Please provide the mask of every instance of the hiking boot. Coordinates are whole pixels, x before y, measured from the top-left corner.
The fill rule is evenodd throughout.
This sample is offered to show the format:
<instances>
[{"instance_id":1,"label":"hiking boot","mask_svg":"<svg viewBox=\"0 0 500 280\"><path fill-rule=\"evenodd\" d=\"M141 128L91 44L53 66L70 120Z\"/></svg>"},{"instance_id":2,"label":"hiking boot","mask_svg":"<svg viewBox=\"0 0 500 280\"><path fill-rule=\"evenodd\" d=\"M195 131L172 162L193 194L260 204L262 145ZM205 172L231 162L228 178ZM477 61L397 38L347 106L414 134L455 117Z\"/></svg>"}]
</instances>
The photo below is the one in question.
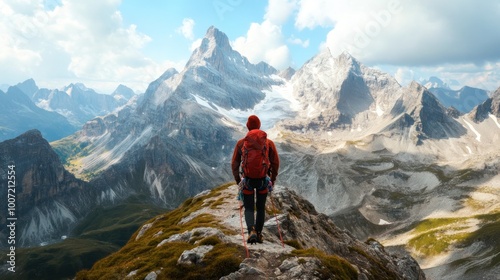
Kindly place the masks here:
<instances>
[{"instance_id":1,"label":"hiking boot","mask_svg":"<svg viewBox=\"0 0 500 280\"><path fill-rule=\"evenodd\" d=\"M257 236L257 242L261 244L263 243L263 237L262 233L258 233Z\"/></svg>"},{"instance_id":2,"label":"hiking boot","mask_svg":"<svg viewBox=\"0 0 500 280\"><path fill-rule=\"evenodd\" d=\"M252 227L252 230L250 232L249 237L247 241L247 243L252 244L254 244L258 242L258 237L257 232L256 232L254 227Z\"/></svg>"}]
</instances>

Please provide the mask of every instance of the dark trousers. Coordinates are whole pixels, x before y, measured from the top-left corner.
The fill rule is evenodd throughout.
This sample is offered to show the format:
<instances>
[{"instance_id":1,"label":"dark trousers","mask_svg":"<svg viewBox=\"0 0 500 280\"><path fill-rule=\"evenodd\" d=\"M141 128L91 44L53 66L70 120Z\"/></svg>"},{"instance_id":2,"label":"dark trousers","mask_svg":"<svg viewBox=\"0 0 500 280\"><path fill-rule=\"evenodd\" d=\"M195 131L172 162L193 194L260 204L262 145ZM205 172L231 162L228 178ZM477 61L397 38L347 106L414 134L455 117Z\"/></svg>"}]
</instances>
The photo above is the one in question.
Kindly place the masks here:
<instances>
[{"instance_id":1,"label":"dark trousers","mask_svg":"<svg viewBox=\"0 0 500 280\"><path fill-rule=\"evenodd\" d=\"M249 235L251 230L252 226L255 226L255 230L259 233L262 232L265 220L265 208L267 193L259 194L256 189L253 194L249 195L243 194L243 202L245 209L245 219ZM255 209L257 213L255 220L254 215Z\"/></svg>"}]
</instances>

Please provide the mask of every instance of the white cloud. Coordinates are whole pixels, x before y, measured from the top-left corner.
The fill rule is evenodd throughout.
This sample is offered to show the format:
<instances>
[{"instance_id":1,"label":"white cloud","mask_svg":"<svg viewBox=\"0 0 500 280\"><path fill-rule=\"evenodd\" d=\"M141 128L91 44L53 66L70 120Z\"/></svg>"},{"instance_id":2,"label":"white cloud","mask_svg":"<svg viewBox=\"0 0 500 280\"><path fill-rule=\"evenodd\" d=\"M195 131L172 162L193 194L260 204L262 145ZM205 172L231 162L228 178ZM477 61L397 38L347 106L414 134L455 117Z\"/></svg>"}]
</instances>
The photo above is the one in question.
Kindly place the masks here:
<instances>
[{"instance_id":1,"label":"white cloud","mask_svg":"<svg viewBox=\"0 0 500 280\"><path fill-rule=\"evenodd\" d=\"M233 43L233 48L249 59L250 62L257 63L264 61L278 69L283 69L289 66L291 58L290 52L284 41L285 41L281 31L281 27L272 23L265 19L262 24L252 23L245 37L238 37Z\"/></svg>"},{"instance_id":2,"label":"white cloud","mask_svg":"<svg viewBox=\"0 0 500 280\"><path fill-rule=\"evenodd\" d=\"M185 18L184 20L183 18L182 26L177 29L177 32L183 35L185 38L190 40L194 40L194 35L193 30L195 23L195 22L193 19L189 18Z\"/></svg>"},{"instance_id":3,"label":"white cloud","mask_svg":"<svg viewBox=\"0 0 500 280\"><path fill-rule=\"evenodd\" d=\"M292 44L297 45L299 45L303 47L303 48L307 48L308 47L310 43L309 39L305 40L300 39L293 36L291 36L287 41Z\"/></svg>"},{"instance_id":4,"label":"white cloud","mask_svg":"<svg viewBox=\"0 0 500 280\"><path fill-rule=\"evenodd\" d=\"M302 0L299 5L298 12L295 22L296 27L300 29L308 28L312 29L318 26L325 27L332 27L338 18L342 14L338 6L340 1L322 0Z\"/></svg>"},{"instance_id":5,"label":"white cloud","mask_svg":"<svg viewBox=\"0 0 500 280\"><path fill-rule=\"evenodd\" d=\"M366 65L393 65L401 67L423 68L413 74L417 76L441 65L446 65L447 71L435 74L440 77L447 75L470 85L487 85L489 89L500 84L499 74L500 68L497 64L500 60L500 28L500 3L496 0L475 1L431 0L412 1L406 0L382 0L378 1L360 0L345 1L311 0L301 0L294 25L299 29L324 27L331 28L324 45L328 46L334 55L347 51ZM463 65L474 65L474 72L465 69ZM491 69L482 66L487 63ZM398 75L404 75L401 71Z\"/></svg>"},{"instance_id":6,"label":"white cloud","mask_svg":"<svg viewBox=\"0 0 500 280\"><path fill-rule=\"evenodd\" d=\"M330 1L302 0L295 23L298 28L332 27L326 41L333 53L337 54L345 50L366 63L380 63L418 66L445 63L455 63L480 62L492 59L500 60L500 52L496 46L500 45L500 30L496 27L500 26L500 3L495 0L486 0L481 2L444 0L440 1L424 0L420 1L398 0L369 1L365 0L342 1Z\"/></svg>"},{"instance_id":7,"label":"white cloud","mask_svg":"<svg viewBox=\"0 0 500 280\"><path fill-rule=\"evenodd\" d=\"M298 2L297 0L269 0L269 1L264 18L265 19L277 25L281 25L285 23L297 8Z\"/></svg>"},{"instance_id":8,"label":"white cloud","mask_svg":"<svg viewBox=\"0 0 500 280\"><path fill-rule=\"evenodd\" d=\"M282 32L282 27L294 14L297 10L299 4L299 0L269 0L266 8L266 12L262 23L252 23L246 35L238 38L232 44L234 49L249 59L250 62L257 63L263 61L280 70L288 67L291 63L291 53L286 43L295 44L305 47L309 46L309 40L303 40L294 37L286 39Z\"/></svg>"},{"instance_id":9,"label":"white cloud","mask_svg":"<svg viewBox=\"0 0 500 280\"><path fill-rule=\"evenodd\" d=\"M416 80L414 71L412 69L400 67L400 68L397 69L394 75L394 77L398 82L399 84L404 85L408 84L412 81Z\"/></svg>"},{"instance_id":10,"label":"white cloud","mask_svg":"<svg viewBox=\"0 0 500 280\"><path fill-rule=\"evenodd\" d=\"M200 47L202 40L201 38L194 40L191 45L190 47L190 51L193 51L199 47Z\"/></svg>"},{"instance_id":11,"label":"white cloud","mask_svg":"<svg viewBox=\"0 0 500 280\"><path fill-rule=\"evenodd\" d=\"M77 80L102 92L112 92L120 82L141 91L147 87L147 83L157 78L166 69L165 65L175 65L171 62L157 63L144 56L141 50L152 39L137 30L135 25L125 26L121 15L118 10L121 0L92 0L88 1L64 0L59 4L54 4L51 10L45 9L42 1L4 1L0 2L0 32L3 38L0 42L0 71L4 83L14 84L33 77L40 85L50 85L58 87Z\"/></svg>"}]
</instances>

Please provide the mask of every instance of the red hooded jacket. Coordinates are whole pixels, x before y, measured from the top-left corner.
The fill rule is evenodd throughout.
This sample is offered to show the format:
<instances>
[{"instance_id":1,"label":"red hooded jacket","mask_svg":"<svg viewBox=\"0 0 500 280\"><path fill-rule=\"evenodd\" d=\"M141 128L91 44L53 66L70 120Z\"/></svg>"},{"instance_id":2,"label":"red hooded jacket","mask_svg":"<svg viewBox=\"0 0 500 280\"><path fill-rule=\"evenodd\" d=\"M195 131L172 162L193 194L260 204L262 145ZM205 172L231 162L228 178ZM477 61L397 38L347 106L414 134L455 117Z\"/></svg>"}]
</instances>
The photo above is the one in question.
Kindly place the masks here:
<instances>
[{"instance_id":1,"label":"red hooded jacket","mask_svg":"<svg viewBox=\"0 0 500 280\"><path fill-rule=\"evenodd\" d=\"M270 169L269 169L268 173L270 176L273 186L278 175L279 168L280 162L278 153L275 145L272 140L267 139L269 150ZM241 181L240 172L240 166L241 162L242 150L244 138L238 141L236 145L233 153L231 165L232 169L233 176L237 184ZM248 118L247 127L249 131L255 129L260 129L260 121L257 116L253 115Z\"/></svg>"}]
</instances>

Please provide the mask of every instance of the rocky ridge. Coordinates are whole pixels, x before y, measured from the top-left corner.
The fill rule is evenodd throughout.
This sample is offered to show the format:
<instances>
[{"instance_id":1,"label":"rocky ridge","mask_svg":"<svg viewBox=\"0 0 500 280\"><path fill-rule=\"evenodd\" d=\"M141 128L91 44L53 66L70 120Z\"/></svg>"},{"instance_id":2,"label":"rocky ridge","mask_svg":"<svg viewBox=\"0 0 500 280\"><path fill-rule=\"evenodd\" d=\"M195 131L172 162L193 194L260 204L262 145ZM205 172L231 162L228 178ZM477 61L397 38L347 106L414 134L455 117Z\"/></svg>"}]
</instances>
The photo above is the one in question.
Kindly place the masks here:
<instances>
[{"instance_id":1,"label":"rocky ridge","mask_svg":"<svg viewBox=\"0 0 500 280\"><path fill-rule=\"evenodd\" d=\"M248 245L248 258L242 241L239 211L239 203L236 199L238 186L229 184L210 191L206 191L188 200L176 210L154 218L147 222L132 236L127 245L119 251L96 263L91 270L80 272L75 279L103 279L111 277L120 277L126 279L190 279L199 273L203 273L205 279L380 279L426 279L414 258L407 256L398 256L387 253L380 243L372 239L362 242L356 239L348 232L337 228L327 216L317 212L312 204L302 198L292 191L278 186L268 199L267 208L267 219L263 232L265 239L263 244ZM285 244L281 245L276 219L278 220ZM219 271L212 272L212 266L215 262L219 267ZM145 258L149 264L144 264ZM277 214L273 214L276 208Z\"/></svg>"}]
</instances>

